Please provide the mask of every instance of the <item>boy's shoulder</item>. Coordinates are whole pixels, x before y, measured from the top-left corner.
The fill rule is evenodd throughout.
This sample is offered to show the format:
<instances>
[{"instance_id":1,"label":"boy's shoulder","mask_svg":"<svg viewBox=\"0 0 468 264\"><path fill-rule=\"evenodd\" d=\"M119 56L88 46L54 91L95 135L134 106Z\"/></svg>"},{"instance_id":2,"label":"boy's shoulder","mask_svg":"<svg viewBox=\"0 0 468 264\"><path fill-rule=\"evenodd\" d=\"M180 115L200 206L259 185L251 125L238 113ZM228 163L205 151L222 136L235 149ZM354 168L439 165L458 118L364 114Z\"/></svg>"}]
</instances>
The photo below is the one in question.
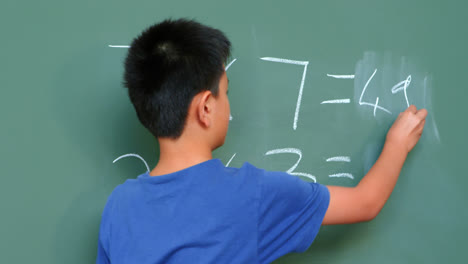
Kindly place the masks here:
<instances>
[{"instance_id":1,"label":"boy's shoulder","mask_svg":"<svg viewBox=\"0 0 468 264\"><path fill-rule=\"evenodd\" d=\"M153 185L155 186L161 184L169 185L174 184L182 184L186 181L204 182L209 181L211 182L214 177L218 180L230 180L237 181L241 179L248 179L253 180L257 176L264 175L266 171L248 162L244 162L241 167L227 167L222 163L220 159L212 159L179 171L159 176L153 176L149 175L149 171L140 174L133 178L126 179L124 182L115 187L110 196L115 196L130 195L141 192L144 185Z\"/></svg>"},{"instance_id":2,"label":"boy's shoulder","mask_svg":"<svg viewBox=\"0 0 468 264\"><path fill-rule=\"evenodd\" d=\"M307 182L302 180L298 177L285 172L275 171L271 171L259 168L248 162L244 162L241 167L227 167L218 159L213 159L196 165L170 174L158 176L150 176L148 172L143 173L134 178L125 180L124 182L116 186L109 197L109 201L118 201L125 204L134 202L138 202L144 199L160 197L165 194L169 194L186 190L214 190L212 189L224 190L227 194L234 189L240 190L243 195L253 195L260 199L269 193L275 193L287 196L290 195L298 195L301 193L307 193L311 187L316 188L318 184Z\"/></svg>"}]
</instances>

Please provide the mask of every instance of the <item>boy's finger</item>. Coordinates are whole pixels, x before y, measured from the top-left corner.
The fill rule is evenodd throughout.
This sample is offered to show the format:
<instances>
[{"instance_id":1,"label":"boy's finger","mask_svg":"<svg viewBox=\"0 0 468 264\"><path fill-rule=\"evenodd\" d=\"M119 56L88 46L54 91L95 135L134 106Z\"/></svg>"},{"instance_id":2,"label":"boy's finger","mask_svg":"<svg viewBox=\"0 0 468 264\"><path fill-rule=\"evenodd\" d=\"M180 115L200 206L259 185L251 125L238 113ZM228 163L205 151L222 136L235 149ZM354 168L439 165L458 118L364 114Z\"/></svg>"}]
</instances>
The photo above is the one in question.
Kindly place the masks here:
<instances>
[{"instance_id":1,"label":"boy's finger","mask_svg":"<svg viewBox=\"0 0 468 264\"><path fill-rule=\"evenodd\" d=\"M425 121L421 122L416 129L416 134L417 132L419 136L421 136L424 130L424 126L426 122L426 120L423 120Z\"/></svg>"},{"instance_id":2,"label":"boy's finger","mask_svg":"<svg viewBox=\"0 0 468 264\"><path fill-rule=\"evenodd\" d=\"M422 134L425 124L426 120L421 121L423 122L419 122L421 123L417 126L416 131L418 131L418 134Z\"/></svg>"},{"instance_id":3,"label":"boy's finger","mask_svg":"<svg viewBox=\"0 0 468 264\"><path fill-rule=\"evenodd\" d=\"M416 116L417 116L421 119L425 119L428 114L427 110L425 109L419 109L421 110L417 111Z\"/></svg>"},{"instance_id":4,"label":"boy's finger","mask_svg":"<svg viewBox=\"0 0 468 264\"><path fill-rule=\"evenodd\" d=\"M411 105L405 110L410 112L416 114L417 110L417 109L415 105Z\"/></svg>"}]
</instances>

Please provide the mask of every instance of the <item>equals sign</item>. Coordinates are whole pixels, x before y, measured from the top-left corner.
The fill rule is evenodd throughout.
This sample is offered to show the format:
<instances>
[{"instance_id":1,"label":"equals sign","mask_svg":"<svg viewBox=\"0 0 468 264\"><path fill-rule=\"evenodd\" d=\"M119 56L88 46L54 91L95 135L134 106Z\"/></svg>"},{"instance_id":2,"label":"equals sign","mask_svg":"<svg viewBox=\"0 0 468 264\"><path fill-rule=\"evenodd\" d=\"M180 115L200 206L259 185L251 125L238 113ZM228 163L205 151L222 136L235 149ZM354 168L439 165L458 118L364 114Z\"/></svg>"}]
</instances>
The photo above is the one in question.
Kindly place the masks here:
<instances>
[{"instance_id":1,"label":"equals sign","mask_svg":"<svg viewBox=\"0 0 468 264\"><path fill-rule=\"evenodd\" d=\"M348 98L344 99L340 99L328 100L321 102L321 104L346 104L350 103L350 99ZM354 79L355 77L355 75L339 75L327 74L327 76L332 78L339 79Z\"/></svg>"}]
</instances>

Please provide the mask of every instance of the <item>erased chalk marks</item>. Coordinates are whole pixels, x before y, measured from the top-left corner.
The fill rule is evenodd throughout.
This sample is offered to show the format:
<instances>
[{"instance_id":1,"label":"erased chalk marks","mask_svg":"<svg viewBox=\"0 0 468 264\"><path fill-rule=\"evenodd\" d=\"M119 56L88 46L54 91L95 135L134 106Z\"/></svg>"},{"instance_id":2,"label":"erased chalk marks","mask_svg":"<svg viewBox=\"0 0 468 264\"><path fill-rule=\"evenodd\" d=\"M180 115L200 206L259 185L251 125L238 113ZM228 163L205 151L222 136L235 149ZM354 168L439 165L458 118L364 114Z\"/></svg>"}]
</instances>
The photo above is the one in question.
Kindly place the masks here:
<instances>
[{"instance_id":1,"label":"erased chalk marks","mask_svg":"<svg viewBox=\"0 0 468 264\"><path fill-rule=\"evenodd\" d=\"M430 86L432 82L430 81L431 77L426 75L423 81L423 88L424 108L426 108L427 109L429 113L425 121L428 121L432 124L430 125L426 122L426 126L428 126L428 129L424 128L423 136L424 135L426 135L430 136L435 139L439 144L441 141L439 131L436 123L432 109L432 89Z\"/></svg>"}]
</instances>

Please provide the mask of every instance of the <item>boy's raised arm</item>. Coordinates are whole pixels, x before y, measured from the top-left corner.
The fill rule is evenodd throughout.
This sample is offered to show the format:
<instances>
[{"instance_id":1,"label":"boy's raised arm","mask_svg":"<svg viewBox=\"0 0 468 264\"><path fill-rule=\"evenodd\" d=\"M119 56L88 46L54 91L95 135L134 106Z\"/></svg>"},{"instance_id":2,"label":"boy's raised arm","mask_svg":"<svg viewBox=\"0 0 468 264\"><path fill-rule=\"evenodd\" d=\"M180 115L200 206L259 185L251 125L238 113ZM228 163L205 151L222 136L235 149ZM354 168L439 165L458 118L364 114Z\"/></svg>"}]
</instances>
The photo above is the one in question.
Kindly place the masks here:
<instances>
[{"instance_id":1,"label":"boy's raised arm","mask_svg":"<svg viewBox=\"0 0 468 264\"><path fill-rule=\"evenodd\" d=\"M402 167L408 154L416 144L420 138L423 130L427 113L425 109L418 110L413 104L400 114L388 132L383 150L377 161L356 187L327 186L330 193L330 204L321 225L346 224L369 221L376 217L388 199L396 183Z\"/></svg>"}]
</instances>

